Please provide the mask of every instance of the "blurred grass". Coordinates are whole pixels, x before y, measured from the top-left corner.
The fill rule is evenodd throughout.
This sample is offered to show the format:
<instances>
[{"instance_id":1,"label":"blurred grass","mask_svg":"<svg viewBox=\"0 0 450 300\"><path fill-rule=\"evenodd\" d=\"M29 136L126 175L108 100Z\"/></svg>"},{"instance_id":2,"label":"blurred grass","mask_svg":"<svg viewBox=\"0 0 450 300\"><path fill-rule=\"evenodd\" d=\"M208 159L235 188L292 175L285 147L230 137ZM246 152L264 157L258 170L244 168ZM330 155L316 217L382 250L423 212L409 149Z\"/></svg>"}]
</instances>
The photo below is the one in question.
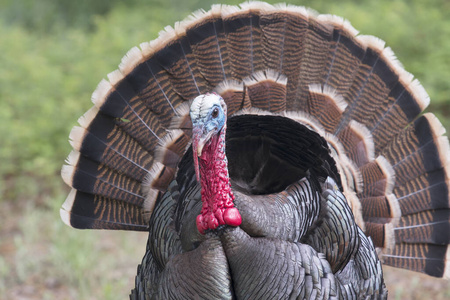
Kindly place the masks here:
<instances>
[{"instance_id":1,"label":"blurred grass","mask_svg":"<svg viewBox=\"0 0 450 300\"><path fill-rule=\"evenodd\" d=\"M178 1L174 0L156 1L133 0L125 2L117 0L42 1L22 0L0 0L0 138L0 295L6 295L10 298L37 299L118 299L126 297L133 285L135 270L143 255L147 236L143 233L79 231L68 228L59 220L59 209L68 191L59 177L59 170L69 150L68 135L77 118L91 107L90 96L99 81L116 68L121 58L131 47L156 38L159 30L187 16L190 12L200 8L210 9L211 1L199 0ZM322 13L331 13L347 18L361 33L379 36L392 48L406 69L420 80L432 98L431 110L437 113L447 129L450 129L450 2L443 0L423 1L415 0L341 1L307 0L289 3L311 7ZM390 285L392 299L418 299L427 296L431 299L448 299L450 295L449 283L389 270L385 276L399 285ZM427 295L427 284L438 288ZM419 286L412 289L410 278L415 279ZM226 1L231 5L242 1Z\"/></svg>"}]
</instances>

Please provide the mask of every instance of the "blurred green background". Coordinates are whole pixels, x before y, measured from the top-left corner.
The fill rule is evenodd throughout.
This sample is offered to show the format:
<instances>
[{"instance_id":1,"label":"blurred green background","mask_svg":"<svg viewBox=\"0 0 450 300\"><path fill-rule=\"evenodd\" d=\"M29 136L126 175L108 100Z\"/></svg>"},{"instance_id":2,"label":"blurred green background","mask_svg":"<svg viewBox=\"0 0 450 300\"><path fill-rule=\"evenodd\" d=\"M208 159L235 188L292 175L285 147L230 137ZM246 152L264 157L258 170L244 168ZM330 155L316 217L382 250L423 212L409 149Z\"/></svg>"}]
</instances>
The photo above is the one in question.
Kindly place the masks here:
<instances>
[{"instance_id":1,"label":"blurred green background","mask_svg":"<svg viewBox=\"0 0 450 300\"><path fill-rule=\"evenodd\" d=\"M35 299L124 299L132 288L136 267L144 253L147 236L143 233L78 231L67 227L59 220L59 209L68 191L59 176L60 169L71 148L67 136L77 120L92 104L89 99L99 81L116 68L122 57L131 47L155 38L162 28L184 18L191 12L201 8L208 9L213 2L202 0L132 0L128 1L110 0L39 0L0 0L0 299ZM450 4L448 0L309 1L289 1L295 5L308 6L322 13L339 15L347 19L363 34L374 35L384 40L394 51L406 70L414 74L422 83L431 97L430 111L435 112L446 127L450 130ZM448 282L424 277L413 273L388 270L386 276L389 284L391 299L420 299L427 296L431 299L450 299L450 288ZM242 1L228 1L227 4L237 4Z\"/></svg>"}]
</instances>

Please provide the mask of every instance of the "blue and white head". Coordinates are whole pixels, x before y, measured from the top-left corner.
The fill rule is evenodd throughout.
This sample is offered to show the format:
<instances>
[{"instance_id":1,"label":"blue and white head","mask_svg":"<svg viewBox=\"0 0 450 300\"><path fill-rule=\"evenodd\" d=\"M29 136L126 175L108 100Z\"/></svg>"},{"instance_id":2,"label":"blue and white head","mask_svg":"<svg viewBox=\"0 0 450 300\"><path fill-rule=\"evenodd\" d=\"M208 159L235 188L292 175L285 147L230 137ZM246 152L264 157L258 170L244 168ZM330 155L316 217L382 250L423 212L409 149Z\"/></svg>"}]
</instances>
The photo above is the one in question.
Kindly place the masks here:
<instances>
[{"instance_id":1,"label":"blue and white head","mask_svg":"<svg viewBox=\"0 0 450 300\"><path fill-rule=\"evenodd\" d=\"M193 149L199 157L201 156L203 148L207 143L211 141L211 138L220 133L226 122L226 104L222 97L213 93L207 93L209 94L200 95L193 100L190 109L190 115L193 126Z\"/></svg>"},{"instance_id":2,"label":"blue and white head","mask_svg":"<svg viewBox=\"0 0 450 300\"><path fill-rule=\"evenodd\" d=\"M224 128L226 121L227 111L225 101L219 95L212 93L207 93L209 94L200 95L193 100L190 109L190 115L193 126L192 135L192 146L195 169L197 180L200 181L198 157L202 157L204 159L210 159L215 154L210 152L203 153L204 145L210 145L214 142L217 143L221 140L219 135L224 134Z\"/></svg>"}]
</instances>

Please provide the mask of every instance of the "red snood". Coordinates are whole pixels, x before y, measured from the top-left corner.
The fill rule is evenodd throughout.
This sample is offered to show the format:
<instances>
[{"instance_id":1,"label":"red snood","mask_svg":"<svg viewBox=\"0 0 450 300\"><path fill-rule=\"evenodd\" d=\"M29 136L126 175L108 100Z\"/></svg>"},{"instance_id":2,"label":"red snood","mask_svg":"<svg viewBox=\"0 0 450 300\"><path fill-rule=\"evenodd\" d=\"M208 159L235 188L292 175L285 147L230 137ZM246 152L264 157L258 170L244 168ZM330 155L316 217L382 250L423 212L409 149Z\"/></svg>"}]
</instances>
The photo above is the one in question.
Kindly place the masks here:
<instances>
[{"instance_id":1,"label":"red snood","mask_svg":"<svg viewBox=\"0 0 450 300\"><path fill-rule=\"evenodd\" d=\"M234 206L234 196L231 188L228 170L227 159L225 153L225 136L226 124L218 135L213 136L203 149L202 154L199 158L202 206L201 214L196 217L198 231L203 234L208 229L214 229L221 225L239 226L241 223L241 217L239 211Z\"/></svg>"}]
</instances>

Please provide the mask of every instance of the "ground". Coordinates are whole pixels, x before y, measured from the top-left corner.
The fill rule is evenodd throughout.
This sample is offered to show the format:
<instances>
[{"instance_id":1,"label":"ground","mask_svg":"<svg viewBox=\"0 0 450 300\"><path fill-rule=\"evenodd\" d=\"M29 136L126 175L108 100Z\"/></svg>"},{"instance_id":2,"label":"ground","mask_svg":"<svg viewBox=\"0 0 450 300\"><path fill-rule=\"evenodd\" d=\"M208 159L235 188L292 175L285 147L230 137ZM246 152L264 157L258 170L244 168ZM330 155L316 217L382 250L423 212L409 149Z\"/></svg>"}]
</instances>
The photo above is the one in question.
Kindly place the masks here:
<instances>
[{"instance_id":1,"label":"ground","mask_svg":"<svg viewBox=\"0 0 450 300\"><path fill-rule=\"evenodd\" d=\"M40 197L37 203L29 203L24 199L17 201L3 201L0 212L1 225L0 230L0 295L0 299L34 300L39 299L127 299L129 292L133 288L136 269L144 254L147 237L147 233L100 231L85 231L72 229L62 223L59 217L59 207L64 198L62 193L60 199ZM385 267L385 281L389 290L390 299L450 299L450 283L445 280L432 278L421 274Z\"/></svg>"}]
</instances>

